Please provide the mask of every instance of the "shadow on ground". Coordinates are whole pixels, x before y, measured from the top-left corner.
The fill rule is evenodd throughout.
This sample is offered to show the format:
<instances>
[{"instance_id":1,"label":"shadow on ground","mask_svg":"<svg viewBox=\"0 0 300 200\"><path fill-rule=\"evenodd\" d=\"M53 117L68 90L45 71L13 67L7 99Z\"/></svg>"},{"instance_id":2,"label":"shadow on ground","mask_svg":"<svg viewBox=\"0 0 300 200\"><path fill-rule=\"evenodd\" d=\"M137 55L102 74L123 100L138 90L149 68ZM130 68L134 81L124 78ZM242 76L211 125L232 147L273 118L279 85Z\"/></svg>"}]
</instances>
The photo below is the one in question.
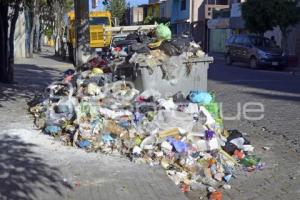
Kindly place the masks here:
<instances>
[{"instance_id":1,"label":"shadow on ground","mask_svg":"<svg viewBox=\"0 0 300 200\"><path fill-rule=\"evenodd\" d=\"M10 136L5 134L0 136L0 186L0 199L13 199L20 200L37 199L37 192L50 193L55 193L63 198L63 189L72 189L72 187L64 182L59 170L44 163L43 159L34 153L31 149L37 145L23 142L18 136Z\"/></svg>"},{"instance_id":2,"label":"shadow on ground","mask_svg":"<svg viewBox=\"0 0 300 200\"><path fill-rule=\"evenodd\" d=\"M32 99L36 93L44 89L48 85L55 80L57 73L59 73L59 70L53 68L45 67L40 67L36 65L24 64L16 64L15 67L15 74L14 72L15 80L14 78L15 84L4 84L0 83L0 107L4 107L6 102L13 102L18 100L22 98L26 100Z\"/></svg>"}]
</instances>

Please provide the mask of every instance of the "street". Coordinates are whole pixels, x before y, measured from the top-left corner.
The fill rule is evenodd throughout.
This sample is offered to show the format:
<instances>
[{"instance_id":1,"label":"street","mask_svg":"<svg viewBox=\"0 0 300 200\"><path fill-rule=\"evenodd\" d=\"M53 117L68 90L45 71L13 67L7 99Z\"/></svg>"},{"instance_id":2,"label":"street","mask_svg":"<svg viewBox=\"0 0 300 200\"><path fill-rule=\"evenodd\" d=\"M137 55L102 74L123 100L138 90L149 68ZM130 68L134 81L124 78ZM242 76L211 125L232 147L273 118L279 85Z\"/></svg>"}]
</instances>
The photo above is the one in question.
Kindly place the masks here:
<instances>
[{"instance_id":1,"label":"street","mask_svg":"<svg viewBox=\"0 0 300 200\"><path fill-rule=\"evenodd\" d=\"M226 195L226 199L248 199L298 199L300 191L298 186L300 179L300 172L299 168L300 160L300 139L299 135L300 123L300 75L287 72L279 72L272 70L252 70L242 65L236 64L232 66L226 66L222 59L217 59L211 67L209 71L209 90L216 92L216 96L219 102L223 103L223 116L235 116L237 112L237 104L243 105L248 102L258 102L264 104L264 119L257 121L250 121L245 119L224 121L227 128L237 128L241 131L247 133L250 140L256 148L257 155L261 157L266 164L266 169L256 172L242 175L233 181L233 188ZM263 147L270 147L270 150L264 150Z\"/></svg>"},{"instance_id":2,"label":"street","mask_svg":"<svg viewBox=\"0 0 300 200\"><path fill-rule=\"evenodd\" d=\"M0 109L1 137L0 147L1 151L1 190L2 199L156 199L184 199L184 195L165 174L162 168L135 164L124 158L114 155L104 155L100 153L87 153L82 150L64 146L60 142L42 134L32 126L32 118L27 112L27 102L33 97L35 90L39 91L52 81L56 80L61 72L73 66L71 64L63 62L58 58L51 56L51 52L46 52L32 59L18 60L16 68L16 85L1 85ZM236 128L245 133L256 149L256 153L266 164L265 169L250 173L242 171L237 171L236 178L231 181L232 189L224 192L223 196L224 200L263 199L297 199L300 191L298 186L300 182L299 132L300 126L299 120L300 104L300 76L292 73L263 70L251 70L237 65L233 66L225 66L222 59L216 59L210 68L208 86L210 91L214 91L219 102L223 103L223 114L226 118L237 114L237 105L249 102L260 102L264 105L265 113L264 119L257 121L250 121L242 117L238 120L225 120L225 128ZM193 191L186 194L189 199L207 198L205 192ZM263 147L271 148L264 151Z\"/></svg>"},{"instance_id":3,"label":"street","mask_svg":"<svg viewBox=\"0 0 300 200\"><path fill-rule=\"evenodd\" d=\"M236 116L238 104L242 105L248 102L253 102L262 103L264 107L264 118L261 120L251 121L247 121L244 119L227 121L227 125L232 128L241 126L241 123L248 123L253 127L263 129L263 132L283 137L298 152L300 151L298 131L300 127L299 121L300 119L299 113L300 109L300 73L291 73L287 71L277 71L270 69L252 70L241 64L234 64L230 66L225 65L221 59L217 59L211 67L209 71L209 90L215 91L216 94L219 101L223 103L224 116ZM250 130L245 130L245 132L250 132Z\"/></svg>"},{"instance_id":4,"label":"street","mask_svg":"<svg viewBox=\"0 0 300 200\"><path fill-rule=\"evenodd\" d=\"M217 0L213 1L183 0L0 0L0 200L184 200L300 200L300 13L300 0Z\"/></svg>"}]
</instances>

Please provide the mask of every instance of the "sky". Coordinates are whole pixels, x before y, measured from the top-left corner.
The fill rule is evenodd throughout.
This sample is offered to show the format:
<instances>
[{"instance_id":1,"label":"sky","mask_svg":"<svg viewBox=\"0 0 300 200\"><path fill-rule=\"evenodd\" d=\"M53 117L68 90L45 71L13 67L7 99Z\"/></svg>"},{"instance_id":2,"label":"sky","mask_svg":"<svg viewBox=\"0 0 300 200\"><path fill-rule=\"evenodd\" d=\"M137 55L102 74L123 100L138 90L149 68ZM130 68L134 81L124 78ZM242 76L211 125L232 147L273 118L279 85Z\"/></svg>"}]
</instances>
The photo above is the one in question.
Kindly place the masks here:
<instances>
[{"instance_id":1,"label":"sky","mask_svg":"<svg viewBox=\"0 0 300 200\"><path fill-rule=\"evenodd\" d=\"M148 3L148 0L128 0L126 1L131 3L129 4L132 6L141 5L139 4L144 4Z\"/></svg>"},{"instance_id":2,"label":"sky","mask_svg":"<svg viewBox=\"0 0 300 200\"><path fill-rule=\"evenodd\" d=\"M134 6L142 4L148 3L148 0L125 0L130 3L130 6ZM98 7L94 10L102 10L103 8L102 0L98 0L99 4L98 2ZM93 0L89 0L90 10L92 10L91 5L91 1Z\"/></svg>"}]
</instances>

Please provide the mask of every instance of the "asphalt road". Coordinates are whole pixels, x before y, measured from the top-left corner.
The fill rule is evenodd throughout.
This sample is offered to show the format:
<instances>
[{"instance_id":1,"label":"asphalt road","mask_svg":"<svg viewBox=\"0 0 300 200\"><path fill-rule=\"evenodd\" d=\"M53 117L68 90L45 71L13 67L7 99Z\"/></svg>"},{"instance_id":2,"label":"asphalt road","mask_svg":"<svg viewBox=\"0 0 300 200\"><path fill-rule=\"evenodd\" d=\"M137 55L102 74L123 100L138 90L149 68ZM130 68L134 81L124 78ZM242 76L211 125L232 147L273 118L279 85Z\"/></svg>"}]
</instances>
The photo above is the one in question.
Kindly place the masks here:
<instances>
[{"instance_id":1,"label":"asphalt road","mask_svg":"<svg viewBox=\"0 0 300 200\"><path fill-rule=\"evenodd\" d=\"M232 117L238 114L238 109L240 106L241 112L246 110L243 109L246 103L260 103L264 108L264 118L261 120L247 120L245 116L241 115L240 119L232 120L226 120L227 124L232 128L243 122L247 121L254 126L262 129L268 132L283 136L286 139L290 141L297 151L300 151L299 141L300 141L299 133L300 127L300 73L291 73L287 71L277 71L270 69L253 70L246 67L246 65L236 64L229 66L225 65L222 59L216 59L214 64L212 64L209 70L209 80L208 84L209 90L215 91L217 98L223 105L223 113L224 117Z\"/></svg>"},{"instance_id":2,"label":"asphalt road","mask_svg":"<svg viewBox=\"0 0 300 200\"><path fill-rule=\"evenodd\" d=\"M0 84L0 200L51 200L55 199L60 200L151 200L161 199L168 200L185 200L186 198L178 188L167 176L162 168L158 167L151 167L145 164L138 165L119 155L106 155L99 153L88 153L82 150L62 145L62 143L49 136L40 133L33 125L33 120L28 111L27 102L33 98L35 93L39 93L49 84L62 76L62 72L68 69L73 68L72 64L64 62L59 58L52 56L53 52L44 50L40 55L35 55L34 59L24 59L16 61L15 72L15 78L16 84L12 85Z\"/></svg>"},{"instance_id":3,"label":"asphalt road","mask_svg":"<svg viewBox=\"0 0 300 200\"><path fill-rule=\"evenodd\" d=\"M209 69L209 73L208 90L216 92L216 99L222 104L223 110L223 116L228 117L238 116L237 113L242 113L239 118L229 120L225 120L225 127L232 129L237 129L245 133L256 149L256 154L267 164L264 170L251 173L243 171L235 175L238 177L231 181L232 189L228 191L224 191L224 199L233 200L251 199L255 200L274 199L299 199L300 191L298 186L300 182L300 172L299 168L300 160L300 102L300 74L287 72L280 72L266 69L260 70L253 70L241 65L225 66L223 59L216 59ZM249 116L265 115L261 120L249 120L243 113L245 103L260 103L264 109L264 113L258 113ZM269 147L271 150L264 150L263 147ZM240 105L241 112L237 112Z\"/></svg>"}]
</instances>

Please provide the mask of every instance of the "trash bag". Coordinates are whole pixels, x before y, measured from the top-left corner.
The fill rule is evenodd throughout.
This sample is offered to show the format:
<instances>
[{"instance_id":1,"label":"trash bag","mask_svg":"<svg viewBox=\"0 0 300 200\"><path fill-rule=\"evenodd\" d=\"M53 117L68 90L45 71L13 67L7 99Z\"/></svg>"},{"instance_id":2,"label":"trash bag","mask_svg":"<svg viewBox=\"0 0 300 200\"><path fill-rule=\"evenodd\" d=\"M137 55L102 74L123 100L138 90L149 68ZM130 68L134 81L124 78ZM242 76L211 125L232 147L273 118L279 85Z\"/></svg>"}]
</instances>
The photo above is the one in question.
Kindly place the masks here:
<instances>
[{"instance_id":1,"label":"trash bag","mask_svg":"<svg viewBox=\"0 0 300 200\"><path fill-rule=\"evenodd\" d=\"M161 45L159 47L160 50L165 51L163 52L169 56L177 56L181 54L181 51L177 48L171 43L167 41L163 41Z\"/></svg>"},{"instance_id":2,"label":"trash bag","mask_svg":"<svg viewBox=\"0 0 300 200\"><path fill-rule=\"evenodd\" d=\"M137 41L135 40L129 40L128 39L124 40L116 41L115 44L117 46L126 46L131 45L137 43Z\"/></svg>"},{"instance_id":3,"label":"trash bag","mask_svg":"<svg viewBox=\"0 0 300 200\"><path fill-rule=\"evenodd\" d=\"M173 46L177 48L178 51L180 51L180 53L187 52L190 45L190 40L186 38L175 38L170 41L170 42Z\"/></svg>"},{"instance_id":4,"label":"trash bag","mask_svg":"<svg viewBox=\"0 0 300 200\"><path fill-rule=\"evenodd\" d=\"M161 40L171 40L172 34L170 28L167 26L170 24L165 24L161 23L161 25L160 23L156 29L156 36Z\"/></svg>"},{"instance_id":5,"label":"trash bag","mask_svg":"<svg viewBox=\"0 0 300 200\"><path fill-rule=\"evenodd\" d=\"M191 91L189 95L189 100L194 103L205 104L210 104L213 99L213 98L210 93L199 91Z\"/></svg>"},{"instance_id":6,"label":"trash bag","mask_svg":"<svg viewBox=\"0 0 300 200\"><path fill-rule=\"evenodd\" d=\"M150 51L150 50L147 46L147 44L141 43L136 43L130 46L130 50L131 52L144 53L149 53Z\"/></svg>"}]
</instances>

